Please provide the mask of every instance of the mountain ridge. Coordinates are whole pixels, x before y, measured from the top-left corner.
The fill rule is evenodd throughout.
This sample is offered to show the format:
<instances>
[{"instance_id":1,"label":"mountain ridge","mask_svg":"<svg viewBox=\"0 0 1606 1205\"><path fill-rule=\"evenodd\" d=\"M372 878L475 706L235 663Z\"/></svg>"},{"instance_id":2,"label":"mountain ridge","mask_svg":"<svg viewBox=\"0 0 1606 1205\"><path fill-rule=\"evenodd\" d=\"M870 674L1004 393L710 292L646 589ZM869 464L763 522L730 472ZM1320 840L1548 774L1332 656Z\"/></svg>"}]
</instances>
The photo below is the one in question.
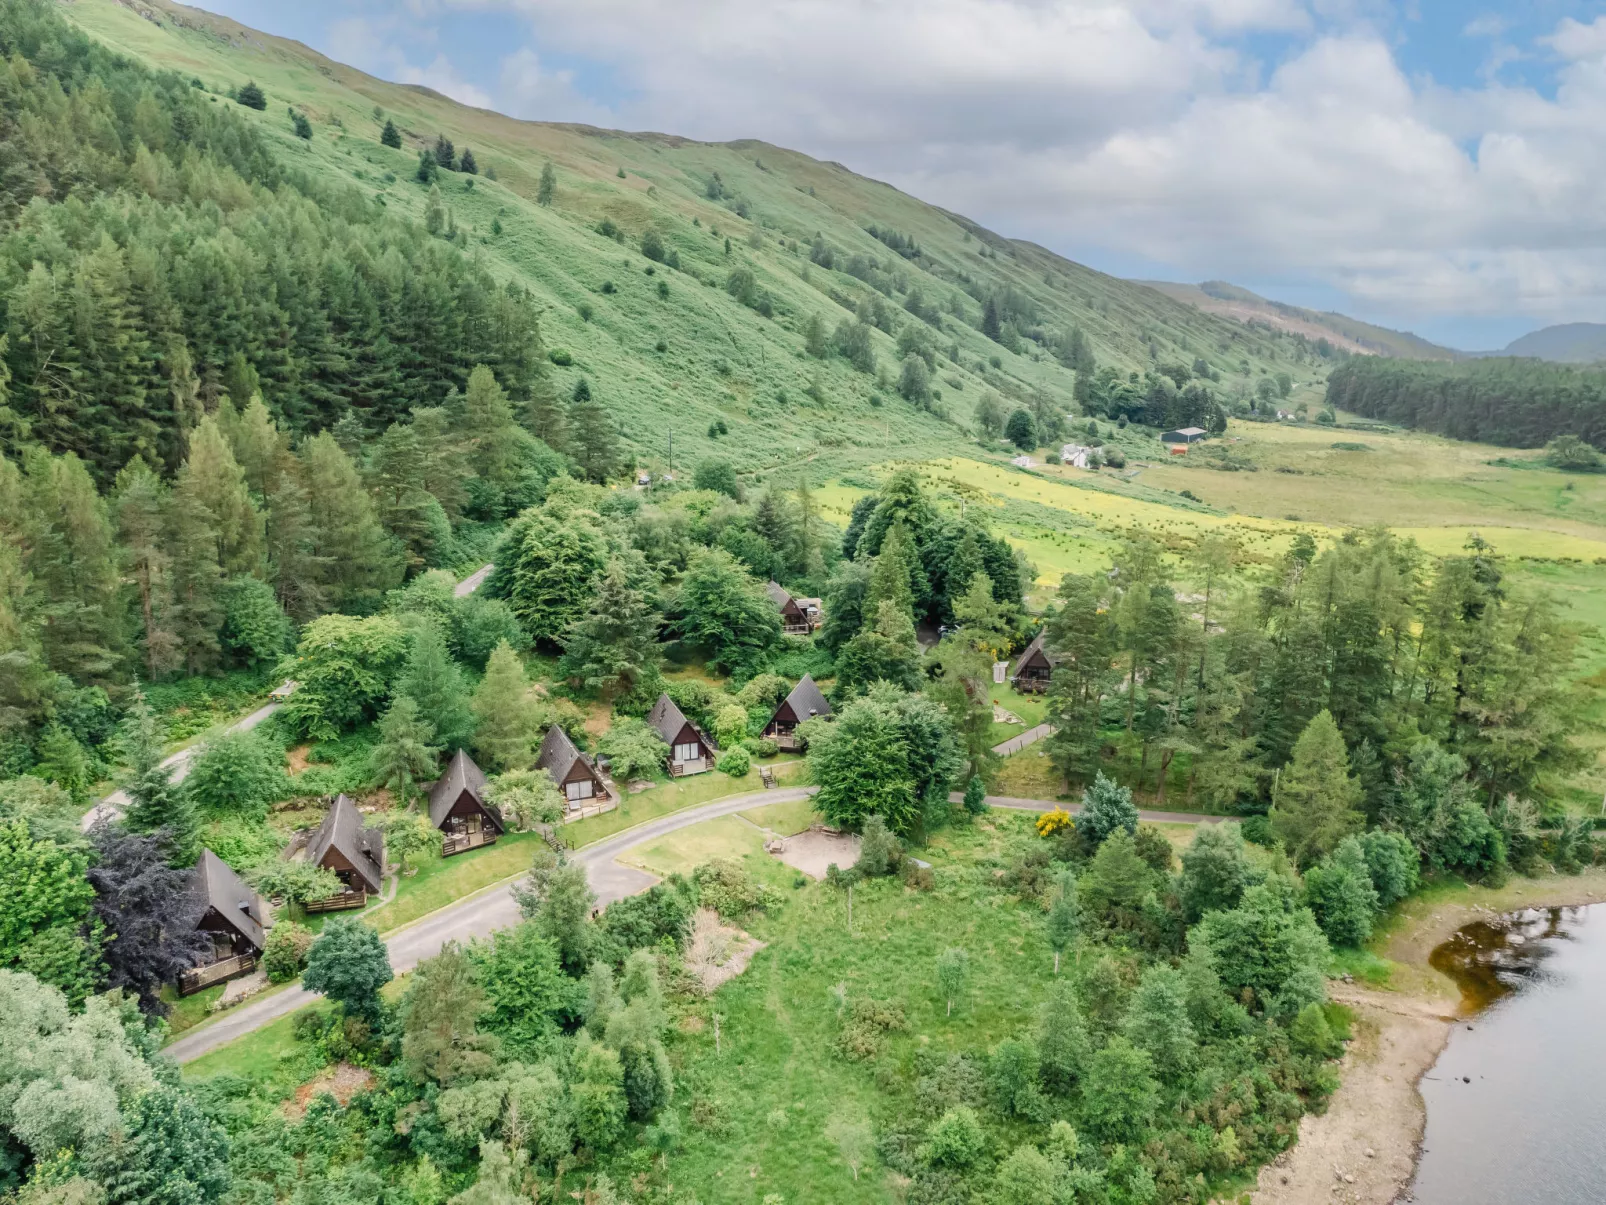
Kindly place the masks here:
<instances>
[{"instance_id":1,"label":"mountain ridge","mask_svg":"<svg viewBox=\"0 0 1606 1205\"><path fill-rule=\"evenodd\" d=\"M1282 331L1249 329L1002 234L846 168L753 138L713 144L671 134L523 120L463 105L426 87L387 83L301 45L168 0L81 0L60 10L68 20L121 53L194 81L218 104L250 80L267 93L266 111L240 111L292 163L393 213L423 222L432 193L413 178L420 154L442 134L495 172L495 180L442 171L438 189L451 232L498 277L529 289L541 307L544 344L570 360L551 369L556 389L570 391L586 376L612 409L628 449L645 461L665 461L672 426L676 459L686 464L717 449L760 473L806 462L822 473L898 453L951 450L974 435L976 402L988 394L1048 416L1074 410L1068 346L1079 330L1098 365L1124 374L1202 362L1230 393L1248 396L1256 377L1283 372L1315 382L1328 366L1311 341ZM816 319L829 335L857 316L873 326L860 372L839 351L808 355L805 335ZM932 394L917 406L900 394L899 369L912 344L924 345L932 366ZM680 266L644 259L640 247L651 230ZM537 202L546 163L556 169L556 194L549 206ZM403 137L400 151L378 145L384 120L393 120ZM310 142L294 137L287 107L312 121ZM982 332L989 303L999 311L1000 338Z\"/></svg>"}]
</instances>

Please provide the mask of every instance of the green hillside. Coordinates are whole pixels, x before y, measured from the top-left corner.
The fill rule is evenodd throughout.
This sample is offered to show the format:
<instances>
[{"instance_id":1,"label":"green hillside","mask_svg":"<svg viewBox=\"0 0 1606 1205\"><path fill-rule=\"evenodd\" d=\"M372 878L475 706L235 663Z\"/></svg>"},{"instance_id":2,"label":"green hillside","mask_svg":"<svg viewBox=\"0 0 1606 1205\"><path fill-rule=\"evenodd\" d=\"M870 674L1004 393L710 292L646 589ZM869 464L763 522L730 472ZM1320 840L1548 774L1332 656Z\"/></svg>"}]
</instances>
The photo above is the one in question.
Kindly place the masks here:
<instances>
[{"instance_id":1,"label":"green hillside","mask_svg":"<svg viewBox=\"0 0 1606 1205\"><path fill-rule=\"evenodd\" d=\"M1222 281L1206 281L1196 285L1154 281L1139 282L1167 296L1211 314L1260 328L1268 328L1314 341L1324 339L1340 351L1422 360L1452 360L1463 354L1432 343L1412 333L1392 330L1331 311L1317 311L1268 299L1244 288Z\"/></svg>"},{"instance_id":2,"label":"green hillside","mask_svg":"<svg viewBox=\"0 0 1606 1205\"><path fill-rule=\"evenodd\" d=\"M1098 365L1129 371L1202 359L1226 381L1285 370L1299 380L1318 376L1318 359L1305 343L1279 331L1251 330L990 231L839 166L755 141L711 145L674 137L520 121L460 105L425 89L383 83L295 44L177 4L87 0L63 10L68 18L115 49L198 81L220 105L249 80L265 91L265 111L240 110L284 159L329 184L351 183L395 213L424 219L429 192L414 179L420 152L443 134L459 149L472 148L481 176L442 172L440 186L450 219L492 274L528 286L540 308L544 345L573 359L551 371L560 394L587 376L621 427L626 442L649 467L666 468L672 434L675 463L688 464L709 451L711 423L725 422L724 452L756 472L809 460L816 480L866 459L951 449L969 430L974 406L989 391L1047 414L1070 410L1072 333L1081 329ZM859 371L840 353L812 359L803 346L812 316L829 336L856 311L873 324L874 370ZM898 396L899 332L937 351L930 398L915 406ZM681 268L656 265L641 255L641 237L654 230ZM543 166L552 163L557 183L550 208L537 203ZM726 288L742 268L753 273L746 304ZM1001 319L997 342L981 332L989 300ZM386 118L403 134L399 151L379 144ZM288 108L311 120L311 140L296 138Z\"/></svg>"}]
</instances>

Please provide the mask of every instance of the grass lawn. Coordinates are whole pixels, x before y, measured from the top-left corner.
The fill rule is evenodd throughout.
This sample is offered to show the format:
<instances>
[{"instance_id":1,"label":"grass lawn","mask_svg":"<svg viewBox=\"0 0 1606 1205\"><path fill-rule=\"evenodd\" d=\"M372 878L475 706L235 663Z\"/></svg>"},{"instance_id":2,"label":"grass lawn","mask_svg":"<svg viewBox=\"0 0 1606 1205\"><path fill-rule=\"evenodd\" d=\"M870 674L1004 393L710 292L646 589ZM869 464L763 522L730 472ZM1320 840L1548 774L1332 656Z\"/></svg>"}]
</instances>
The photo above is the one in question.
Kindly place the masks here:
<instances>
[{"instance_id":1,"label":"grass lawn","mask_svg":"<svg viewBox=\"0 0 1606 1205\"><path fill-rule=\"evenodd\" d=\"M990 695L993 703L1018 716L1025 722L1020 725L996 722L992 724L990 740L993 745L1002 743L1042 723L1046 717L1047 703L1046 696L1021 693L1007 682L992 684Z\"/></svg>"},{"instance_id":2,"label":"grass lawn","mask_svg":"<svg viewBox=\"0 0 1606 1205\"><path fill-rule=\"evenodd\" d=\"M781 836L788 836L807 830L818 818L811 799L804 799L789 802L761 805L738 814L758 827L769 829Z\"/></svg>"},{"instance_id":3,"label":"grass lawn","mask_svg":"<svg viewBox=\"0 0 1606 1205\"><path fill-rule=\"evenodd\" d=\"M896 1001L907 1014L909 1032L892 1037L880 1063L905 1067L918 1046L947 1051L983 1049L1032 1024L1034 1012L1050 985L1053 959L1043 935L1042 913L981 886L982 879L962 869L995 851L1010 836L1027 834L1030 818L996 814L975 825L943 832L927 855L940 869L933 892L911 892L895 881L873 880L854 889L853 934L847 933L844 896L822 883L789 892L779 916L752 920L752 933L770 943L743 975L725 986L670 1037L669 1050L681 1085L674 1106L682 1112L685 1146L675 1157L675 1182L707 1204L759 1202L773 1192L784 1201L883 1202L892 1198L881 1174L853 1175L824 1134L832 1119L880 1117L904 1103L877 1089L875 1065L850 1062L832 1048L839 1029L830 990L841 984L849 996ZM951 1018L931 984L936 956L951 945L969 953L970 974ZM721 1013L721 1052L716 1055L710 1012Z\"/></svg>"},{"instance_id":4,"label":"grass lawn","mask_svg":"<svg viewBox=\"0 0 1606 1205\"><path fill-rule=\"evenodd\" d=\"M372 904L358 915L382 933L389 932L466 896L525 870L541 838L536 833L513 833L501 837L496 844L444 859L435 850L419 860L417 873L411 877L403 877L395 899L389 904Z\"/></svg>"},{"instance_id":5,"label":"grass lawn","mask_svg":"<svg viewBox=\"0 0 1606 1205\"><path fill-rule=\"evenodd\" d=\"M299 1052L293 1036L293 1024L299 1010L254 1031L247 1039L233 1041L184 1065L183 1074L186 1079L197 1080L222 1075L239 1076L276 1089L278 1095L286 1095L315 1069L296 1056Z\"/></svg>"},{"instance_id":6,"label":"grass lawn","mask_svg":"<svg viewBox=\"0 0 1606 1205\"><path fill-rule=\"evenodd\" d=\"M566 825L560 832L571 847L578 848L651 819L731 795L764 790L756 769L759 764L773 765L778 784L794 784L800 781L804 766L803 759L796 757L783 757L755 763L753 771L738 780L717 771L661 783L634 796L626 792L618 809Z\"/></svg>"},{"instance_id":7,"label":"grass lawn","mask_svg":"<svg viewBox=\"0 0 1606 1205\"><path fill-rule=\"evenodd\" d=\"M159 996L170 1008L167 1018L170 1034L175 1036L207 1019L210 1007L224 992L226 985L221 983L187 997L180 997L172 984L164 985Z\"/></svg>"},{"instance_id":8,"label":"grass lawn","mask_svg":"<svg viewBox=\"0 0 1606 1205\"><path fill-rule=\"evenodd\" d=\"M988 793L1023 798L1054 800L1068 797L1064 777L1055 769L1047 756L1043 742L1039 742L1004 760L988 785Z\"/></svg>"},{"instance_id":9,"label":"grass lawn","mask_svg":"<svg viewBox=\"0 0 1606 1205\"><path fill-rule=\"evenodd\" d=\"M765 864L775 861L763 851L765 833L737 814L705 821L628 850L619 860L638 866L662 877L673 873L688 874L698 865L715 858L728 858L741 861L755 873L762 873Z\"/></svg>"}]
</instances>

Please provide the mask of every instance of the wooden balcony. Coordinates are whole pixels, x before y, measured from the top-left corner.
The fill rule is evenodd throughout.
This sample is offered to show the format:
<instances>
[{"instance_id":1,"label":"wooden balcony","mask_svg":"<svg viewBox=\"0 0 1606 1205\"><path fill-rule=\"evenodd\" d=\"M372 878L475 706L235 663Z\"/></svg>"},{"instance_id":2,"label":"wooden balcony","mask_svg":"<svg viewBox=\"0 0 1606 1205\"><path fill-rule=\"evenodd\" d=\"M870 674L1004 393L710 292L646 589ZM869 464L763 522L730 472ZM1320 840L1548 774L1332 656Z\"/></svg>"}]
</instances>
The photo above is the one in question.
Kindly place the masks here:
<instances>
[{"instance_id":1,"label":"wooden balcony","mask_svg":"<svg viewBox=\"0 0 1606 1205\"><path fill-rule=\"evenodd\" d=\"M366 906L367 892L359 890L353 891L349 890L320 900L307 901L303 906L305 913L312 914L356 909L360 909Z\"/></svg>"},{"instance_id":2,"label":"wooden balcony","mask_svg":"<svg viewBox=\"0 0 1606 1205\"><path fill-rule=\"evenodd\" d=\"M803 748L802 743L795 733L776 734L771 737L774 741L779 752L798 752Z\"/></svg>"},{"instance_id":3,"label":"wooden balcony","mask_svg":"<svg viewBox=\"0 0 1606 1205\"><path fill-rule=\"evenodd\" d=\"M255 969L257 960L253 955L236 955L182 973L177 984L179 996L188 996L225 981L250 972Z\"/></svg>"},{"instance_id":4,"label":"wooden balcony","mask_svg":"<svg viewBox=\"0 0 1606 1205\"><path fill-rule=\"evenodd\" d=\"M493 831L486 829L478 832L448 833L443 835L442 850L442 858L449 857L472 849L495 844L498 835Z\"/></svg>"},{"instance_id":5,"label":"wooden balcony","mask_svg":"<svg viewBox=\"0 0 1606 1205\"><path fill-rule=\"evenodd\" d=\"M671 762L670 769L672 777L682 777L704 773L710 769L709 758L700 758L692 761Z\"/></svg>"},{"instance_id":6,"label":"wooden balcony","mask_svg":"<svg viewBox=\"0 0 1606 1205\"><path fill-rule=\"evenodd\" d=\"M1036 694L1047 693L1051 681L1047 678L1020 676L1011 679L1011 684L1019 693Z\"/></svg>"},{"instance_id":7,"label":"wooden balcony","mask_svg":"<svg viewBox=\"0 0 1606 1205\"><path fill-rule=\"evenodd\" d=\"M813 634L814 630L814 624L806 623L789 623L783 625L783 632L788 635L803 636L809 636Z\"/></svg>"}]
</instances>

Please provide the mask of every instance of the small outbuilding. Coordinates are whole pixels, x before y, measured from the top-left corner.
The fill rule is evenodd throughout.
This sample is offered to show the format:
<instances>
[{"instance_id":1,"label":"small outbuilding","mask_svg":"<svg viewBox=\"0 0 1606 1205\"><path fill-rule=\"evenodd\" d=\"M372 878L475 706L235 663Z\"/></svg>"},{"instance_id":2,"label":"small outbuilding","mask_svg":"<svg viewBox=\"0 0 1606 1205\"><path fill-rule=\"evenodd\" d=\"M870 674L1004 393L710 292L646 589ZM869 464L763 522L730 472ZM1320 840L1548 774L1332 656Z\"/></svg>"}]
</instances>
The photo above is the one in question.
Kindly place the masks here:
<instances>
[{"instance_id":1,"label":"small outbuilding","mask_svg":"<svg viewBox=\"0 0 1606 1205\"><path fill-rule=\"evenodd\" d=\"M1040 631L1027 646L1017 660L1011 673L1011 682L1015 689L1024 693L1045 693L1049 686L1055 659L1045 647L1046 632Z\"/></svg>"},{"instance_id":2,"label":"small outbuilding","mask_svg":"<svg viewBox=\"0 0 1606 1205\"><path fill-rule=\"evenodd\" d=\"M1208 432L1202 428L1194 427L1187 427L1164 432L1161 436L1161 441L1167 444L1177 444L1188 445L1207 438Z\"/></svg>"},{"instance_id":3,"label":"small outbuilding","mask_svg":"<svg viewBox=\"0 0 1606 1205\"><path fill-rule=\"evenodd\" d=\"M368 894L380 894L382 884L384 861L384 838L382 830L364 825L362 815L348 795L339 794L307 847L306 860L333 872L344 886L344 891L325 900L306 902L307 912L321 912L364 907Z\"/></svg>"},{"instance_id":4,"label":"small outbuilding","mask_svg":"<svg viewBox=\"0 0 1606 1205\"><path fill-rule=\"evenodd\" d=\"M1088 469L1090 465L1090 459L1093 449L1089 446L1072 443L1067 443L1062 446L1060 457L1062 465L1084 469Z\"/></svg>"},{"instance_id":5,"label":"small outbuilding","mask_svg":"<svg viewBox=\"0 0 1606 1205\"><path fill-rule=\"evenodd\" d=\"M195 928L211 936L212 950L199 965L181 975L177 986L181 995L188 995L254 970L265 945L265 913L259 894L209 848L203 850L192 872L191 891L198 917Z\"/></svg>"},{"instance_id":6,"label":"small outbuilding","mask_svg":"<svg viewBox=\"0 0 1606 1205\"><path fill-rule=\"evenodd\" d=\"M713 741L684 715L668 694L664 693L657 699L646 721L670 747L669 766L672 776L677 777L704 772L711 768L717 749Z\"/></svg>"},{"instance_id":7,"label":"small outbuilding","mask_svg":"<svg viewBox=\"0 0 1606 1205\"><path fill-rule=\"evenodd\" d=\"M544 738L536 764L538 768L546 772L564 795L570 810L579 810L591 799L608 796L608 790L592 759L582 752L561 726L554 723Z\"/></svg>"},{"instance_id":8,"label":"small outbuilding","mask_svg":"<svg viewBox=\"0 0 1606 1205\"><path fill-rule=\"evenodd\" d=\"M777 708L763 731L764 736L775 740L778 748L784 751L796 751L800 746L795 734L796 727L810 719L832 715L830 705L810 675L806 673Z\"/></svg>"},{"instance_id":9,"label":"small outbuilding","mask_svg":"<svg viewBox=\"0 0 1606 1205\"><path fill-rule=\"evenodd\" d=\"M459 749L453 756L441 778L432 786L429 795L430 822L443 833L442 857L446 857L492 843L506 830L499 811L485 799L485 775L465 751Z\"/></svg>"}]
</instances>

